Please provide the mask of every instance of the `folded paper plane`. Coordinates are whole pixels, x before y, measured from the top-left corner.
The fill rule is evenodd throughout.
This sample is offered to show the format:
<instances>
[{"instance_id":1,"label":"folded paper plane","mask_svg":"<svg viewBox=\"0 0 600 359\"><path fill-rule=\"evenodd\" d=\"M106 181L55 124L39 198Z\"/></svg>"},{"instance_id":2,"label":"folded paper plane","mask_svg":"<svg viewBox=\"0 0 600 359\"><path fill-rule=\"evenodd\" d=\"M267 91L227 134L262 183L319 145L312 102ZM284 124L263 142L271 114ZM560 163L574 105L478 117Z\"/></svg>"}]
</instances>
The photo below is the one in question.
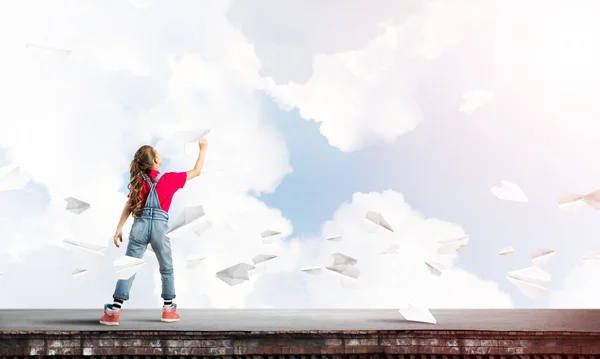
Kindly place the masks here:
<instances>
[{"instance_id":1,"label":"folded paper plane","mask_svg":"<svg viewBox=\"0 0 600 359\"><path fill-rule=\"evenodd\" d=\"M510 201L524 202L528 202L528 199L524 193L519 186L511 182L506 181L502 180L499 184L491 188L491 191L498 199Z\"/></svg>"},{"instance_id":2,"label":"folded paper plane","mask_svg":"<svg viewBox=\"0 0 600 359\"><path fill-rule=\"evenodd\" d=\"M73 213L80 214L86 210L90 208L90 204L80 200L72 197L65 198L65 200L67 202L66 206L66 210L67 210Z\"/></svg>"},{"instance_id":3,"label":"folded paper plane","mask_svg":"<svg viewBox=\"0 0 600 359\"><path fill-rule=\"evenodd\" d=\"M425 262L426 265L432 275L440 277L442 273L445 268L441 263L433 262Z\"/></svg>"},{"instance_id":4,"label":"folded paper plane","mask_svg":"<svg viewBox=\"0 0 600 359\"><path fill-rule=\"evenodd\" d=\"M341 275L356 279L360 276L360 272L357 268L352 265L344 264L339 264L337 265L327 266L326 269L341 274Z\"/></svg>"},{"instance_id":5,"label":"folded paper plane","mask_svg":"<svg viewBox=\"0 0 600 359\"><path fill-rule=\"evenodd\" d=\"M186 154L190 154L197 153L199 149L198 142L199 141L210 133L212 131L209 129L200 129L198 130L181 132L179 135L181 139L184 144L184 150Z\"/></svg>"},{"instance_id":6,"label":"folded paper plane","mask_svg":"<svg viewBox=\"0 0 600 359\"><path fill-rule=\"evenodd\" d=\"M558 201L559 209L563 212L573 212L587 208L593 208L599 210L600 208L600 191L595 191L585 195L573 194L566 195L559 198Z\"/></svg>"},{"instance_id":7,"label":"folded paper plane","mask_svg":"<svg viewBox=\"0 0 600 359\"><path fill-rule=\"evenodd\" d=\"M189 269L194 269L198 267L204 262L205 258L206 257L191 257L193 258L188 258L186 261L186 267Z\"/></svg>"},{"instance_id":8,"label":"folded paper plane","mask_svg":"<svg viewBox=\"0 0 600 359\"><path fill-rule=\"evenodd\" d=\"M184 208L182 212L177 218L171 226L167 232L167 234L171 234L175 232L179 232L180 230L185 228L195 223L199 219L205 215L202 204L195 206L189 206Z\"/></svg>"},{"instance_id":9,"label":"folded paper plane","mask_svg":"<svg viewBox=\"0 0 600 359\"><path fill-rule=\"evenodd\" d=\"M469 240L468 236L461 236L438 241L438 248L437 250L439 254L451 254L455 253L460 250L467 245Z\"/></svg>"},{"instance_id":10,"label":"folded paper plane","mask_svg":"<svg viewBox=\"0 0 600 359\"><path fill-rule=\"evenodd\" d=\"M212 226L212 222L208 220L202 220L204 221L200 221L197 225L195 223L191 228L192 232L197 236L201 236L209 230Z\"/></svg>"},{"instance_id":11,"label":"folded paper plane","mask_svg":"<svg viewBox=\"0 0 600 359\"><path fill-rule=\"evenodd\" d=\"M386 249L382 252L378 253L382 255L385 254L395 254L399 253L399 245L395 244L392 244Z\"/></svg>"},{"instance_id":12,"label":"folded paper plane","mask_svg":"<svg viewBox=\"0 0 600 359\"><path fill-rule=\"evenodd\" d=\"M325 239L328 241L339 241L343 240L343 237L341 236L334 236L336 237L331 237Z\"/></svg>"},{"instance_id":13,"label":"folded paper plane","mask_svg":"<svg viewBox=\"0 0 600 359\"><path fill-rule=\"evenodd\" d=\"M308 268L304 268L300 270L305 273L314 275L321 274L322 272L322 268L320 267L306 267Z\"/></svg>"},{"instance_id":14,"label":"folded paper plane","mask_svg":"<svg viewBox=\"0 0 600 359\"><path fill-rule=\"evenodd\" d=\"M370 211L369 210L364 218L368 220L383 228L384 228L391 232L395 232L394 231L390 225L385 219L381 213Z\"/></svg>"},{"instance_id":15,"label":"folded paper plane","mask_svg":"<svg viewBox=\"0 0 600 359\"><path fill-rule=\"evenodd\" d=\"M66 243L68 248L77 249L75 250L81 251L99 256L104 256L105 251L107 247L98 245L75 241L68 239L63 240L63 242Z\"/></svg>"},{"instance_id":16,"label":"folded paper plane","mask_svg":"<svg viewBox=\"0 0 600 359\"><path fill-rule=\"evenodd\" d=\"M409 304L407 308L400 309L399 311L402 316L408 321L428 323L432 324L436 324L438 322L428 309L423 307L419 307Z\"/></svg>"},{"instance_id":17,"label":"folded paper plane","mask_svg":"<svg viewBox=\"0 0 600 359\"><path fill-rule=\"evenodd\" d=\"M499 251L498 255L505 256L512 254L514 251L513 247L512 246L508 246L506 247L505 247Z\"/></svg>"},{"instance_id":18,"label":"folded paper plane","mask_svg":"<svg viewBox=\"0 0 600 359\"><path fill-rule=\"evenodd\" d=\"M229 285L234 286L242 283L249 280L248 272L256 268L252 265L243 262L227 268L216 273L216 277L220 279Z\"/></svg>"},{"instance_id":19,"label":"folded paper plane","mask_svg":"<svg viewBox=\"0 0 600 359\"><path fill-rule=\"evenodd\" d=\"M513 284L524 294L528 297L532 299L541 299L545 298L548 294L548 290L540 285L538 284L506 276L507 280Z\"/></svg>"},{"instance_id":20,"label":"folded paper plane","mask_svg":"<svg viewBox=\"0 0 600 359\"><path fill-rule=\"evenodd\" d=\"M462 100L458 111L465 113L470 114L489 101L493 98L494 94L491 92L484 90L479 89L463 93Z\"/></svg>"},{"instance_id":21,"label":"folded paper plane","mask_svg":"<svg viewBox=\"0 0 600 359\"><path fill-rule=\"evenodd\" d=\"M535 266L542 266L546 264L549 260L553 258L556 253L554 250L539 250L537 251L536 251L531 254L532 262Z\"/></svg>"},{"instance_id":22,"label":"folded paper plane","mask_svg":"<svg viewBox=\"0 0 600 359\"><path fill-rule=\"evenodd\" d=\"M25 186L30 180L30 176L22 171L18 166L11 165L0 168L0 192L5 191L19 190L25 187Z\"/></svg>"},{"instance_id":23,"label":"folded paper plane","mask_svg":"<svg viewBox=\"0 0 600 359\"><path fill-rule=\"evenodd\" d=\"M119 280L126 280L130 278L140 270L142 266L146 264L145 260L129 256L120 256L113 262L113 266Z\"/></svg>"},{"instance_id":24,"label":"folded paper plane","mask_svg":"<svg viewBox=\"0 0 600 359\"><path fill-rule=\"evenodd\" d=\"M263 243L268 244L269 244L276 240L281 233L277 231L268 229L270 230L266 230L261 233L261 236L263 240Z\"/></svg>"},{"instance_id":25,"label":"folded paper plane","mask_svg":"<svg viewBox=\"0 0 600 359\"><path fill-rule=\"evenodd\" d=\"M87 269L75 268L71 273L73 277L78 277L87 272Z\"/></svg>"},{"instance_id":26,"label":"folded paper plane","mask_svg":"<svg viewBox=\"0 0 600 359\"><path fill-rule=\"evenodd\" d=\"M252 258L254 265L257 265L268 261L279 257L275 255L265 254L259 254Z\"/></svg>"},{"instance_id":27,"label":"folded paper plane","mask_svg":"<svg viewBox=\"0 0 600 359\"><path fill-rule=\"evenodd\" d=\"M32 44L27 44L26 47L32 49L38 50L47 51L60 54L67 56L73 51L69 50L49 46Z\"/></svg>"},{"instance_id":28,"label":"folded paper plane","mask_svg":"<svg viewBox=\"0 0 600 359\"><path fill-rule=\"evenodd\" d=\"M333 253L334 260L333 265L354 265L357 263L357 259L350 257L340 253L335 253L334 255Z\"/></svg>"}]
</instances>

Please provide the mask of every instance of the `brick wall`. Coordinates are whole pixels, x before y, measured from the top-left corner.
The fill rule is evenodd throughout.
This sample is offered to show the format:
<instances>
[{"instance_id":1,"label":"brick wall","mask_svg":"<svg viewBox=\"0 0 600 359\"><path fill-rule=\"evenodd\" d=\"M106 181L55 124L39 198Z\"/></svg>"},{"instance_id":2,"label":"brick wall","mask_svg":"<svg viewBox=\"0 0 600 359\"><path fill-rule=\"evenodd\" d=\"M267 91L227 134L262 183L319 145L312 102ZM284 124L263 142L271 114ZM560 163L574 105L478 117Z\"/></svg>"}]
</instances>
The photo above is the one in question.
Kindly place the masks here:
<instances>
[{"instance_id":1,"label":"brick wall","mask_svg":"<svg viewBox=\"0 0 600 359\"><path fill-rule=\"evenodd\" d=\"M476 359L493 356L502 359L519 357L525 359L569 359L596 358L592 355L600 355L600 333L544 332L488 332L466 331L349 331L341 332L319 331L297 332L135 332L41 332L5 331L0 333L0 357L41 355L84 356L184 356L219 357L223 359L280 359L351 358L362 359L371 358L394 359L400 358L413 359L454 359L467 356Z\"/></svg>"}]
</instances>

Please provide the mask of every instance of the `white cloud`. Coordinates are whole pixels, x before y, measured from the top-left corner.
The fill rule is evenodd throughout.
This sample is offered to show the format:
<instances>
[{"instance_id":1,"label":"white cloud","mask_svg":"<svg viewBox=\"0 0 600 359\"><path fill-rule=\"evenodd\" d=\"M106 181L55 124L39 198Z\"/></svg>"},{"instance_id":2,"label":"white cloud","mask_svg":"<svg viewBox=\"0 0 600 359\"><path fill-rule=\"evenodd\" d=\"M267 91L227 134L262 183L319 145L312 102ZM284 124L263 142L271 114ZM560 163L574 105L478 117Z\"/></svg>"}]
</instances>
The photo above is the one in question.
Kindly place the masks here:
<instances>
[{"instance_id":1,"label":"white cloud","mask_svg":"<svg viewBox=\"0 0 600 359\"><path fill-rule=\"evenodd\" d=\"M579 309L586 308L600 308L597 298L600 294L600 285L597 280L598 275L600 272L600 262L597 260L587 260L579 263L574 267L571 270L564 280L560 289L555 290L550 293L549 304L549 308L575 308Z\"/></svg>"},{"instance_id":2,"label":"white cloud","mask_svg":"<svg viewBox=\"0 0 600 359\"><path fill-rule=\"evenodd\" d=\"M434 308L511 308L513 304L510 296L499 289L497 283L483 280L454 264L455 256L437 256L435 241L463 235L463 229L458 225L425 216L411 208L404 200L402 194L392 191L387 191L380 193L354 193L351 203L344 203L336 210L333 219L325 223L320 238L295 238L282 257L273 262L268 273L256 284L256 290L249 295L249 306L341 308L399 308L409 301ZM311 275L301 272L301 268L317 265L324 266L333 264L332 254L339 252L359 260L356 266L361 272L358 280L344 279L327 269L320 275ZM375 227L363 219L367 210L381 211L394 230L394 234ZM446 269L440 277L432 276L424 263L430 260L443 263ZM399 254L378 255L393 242L400 246ZM345 239L337 242L325 241L326 237L342 235Z\"/></svg>"},{"instance_id":3,"label":"white cloud","mask_svg":"<svg viewBox=\"0 0 600 359\"><path fill-rule=\"evenodd\" d=\"M400 136L415 129L422 119L420 108L414 97L419 80L426 71L427 61L437 58L444 49L457 43L462 32L473 27L488 15L486 3L460 0L451 2L421 2L408 5L396 5L389 3L378 9L383 11L371 17L371 9L360 21L367 21L368 26L355 26L355 30L346 36L365 29L350 47L350 42L342 46L324 45L329 40L338 39L345 30L344 26L338 28L338 13L344 14L367 10L363 6L349 7L345 4L323 10L335 19L312 30L308 30L299 38L286 39L290 44L275 56L279 59L295 52L287 49L295 45L305 51L303 45L314 50L311 54L312 72L306 81L280 82L278 78L266 77L263 86L284 109L297 108L303 118L320 123L320 131L328 140L330 145L348 153L382 141L391 142ZM261 60L270 58L272 42L269 36L255 33L258 52L264 45L268 50ZM264 28L278 34L288 28L286 21L285 26L280 23L267 23ZM392 15L396 6L411 8L400 12L407 15L397 18ZM259 25L246 25L252 29Z\"/></svg>"}]
</instances>

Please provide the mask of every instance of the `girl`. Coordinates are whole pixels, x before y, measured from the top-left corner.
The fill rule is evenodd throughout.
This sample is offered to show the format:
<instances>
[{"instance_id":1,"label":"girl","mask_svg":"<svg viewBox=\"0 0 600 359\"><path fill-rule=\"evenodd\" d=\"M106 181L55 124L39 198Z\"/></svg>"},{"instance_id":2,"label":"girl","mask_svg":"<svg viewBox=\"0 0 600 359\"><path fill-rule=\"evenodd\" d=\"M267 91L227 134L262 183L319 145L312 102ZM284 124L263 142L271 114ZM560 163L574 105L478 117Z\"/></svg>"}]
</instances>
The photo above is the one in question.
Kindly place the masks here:
<instances>
[{"instance_id":1,"label":"girl","mask_svg":"<svg viewBox=\"0 0 600 359\"><path fill-rule=\"evenodd\" d=\"M168 212L172 198L176 191L184 187L187 181L200 175L203 168L207 142L204 138L198 142L200 150L197 161L193 169L186 172L168 172L160 175L159 168L162 163L161 157L153 147L146 145L138 149L130 166L130 193L124 208L114 236L114 244L119 248L119 241L122 242L122 228L131 213L134 218L125 255L141 259L150 243L158 261L162 284L162 292L161 296L164 300L161 322L175 322L181 318L176 312L176 306L173 302L175 294L171 247L170 240L166 235L168 227ZM132 283L135 278L135 274L127 280L118 280L113 297L114 303L104 305L104 313L99 322L105 325L118 325L122 307L124 301L128 300Z\"/></svg>"}]
</instances>

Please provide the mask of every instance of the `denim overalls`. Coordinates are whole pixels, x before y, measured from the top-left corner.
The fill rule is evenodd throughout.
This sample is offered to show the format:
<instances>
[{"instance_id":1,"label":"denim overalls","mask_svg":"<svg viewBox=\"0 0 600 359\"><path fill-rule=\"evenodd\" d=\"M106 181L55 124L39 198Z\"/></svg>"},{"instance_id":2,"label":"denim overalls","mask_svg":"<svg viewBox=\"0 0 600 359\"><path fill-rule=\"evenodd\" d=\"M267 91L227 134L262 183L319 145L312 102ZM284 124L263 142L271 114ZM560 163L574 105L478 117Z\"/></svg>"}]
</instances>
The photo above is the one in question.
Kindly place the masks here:
<instances>
[{"instance_id":1,"label":"denim overalls","mask_svg":"<svg viewBox=\"0 0 600 359\"><path fill-rule=\"evenodd\" d=\"M144 179L150 184L150 190L144 208L139 211L140 216L134 220L131 230L125 255L141 259L150 243L158 261L162 284L162 292L161 297L164 299L171 299L175 298L174 280L170 239L166 235L168 227L168 213L160 208L160 203L156 191L156 185L163 174L158 174L153 182L146 174L142 174ZM113 298L121 298L128 301L131 287L136 275L135 274L127 280L118 280L116 286Z\"/></svg>"}]
</instances>

